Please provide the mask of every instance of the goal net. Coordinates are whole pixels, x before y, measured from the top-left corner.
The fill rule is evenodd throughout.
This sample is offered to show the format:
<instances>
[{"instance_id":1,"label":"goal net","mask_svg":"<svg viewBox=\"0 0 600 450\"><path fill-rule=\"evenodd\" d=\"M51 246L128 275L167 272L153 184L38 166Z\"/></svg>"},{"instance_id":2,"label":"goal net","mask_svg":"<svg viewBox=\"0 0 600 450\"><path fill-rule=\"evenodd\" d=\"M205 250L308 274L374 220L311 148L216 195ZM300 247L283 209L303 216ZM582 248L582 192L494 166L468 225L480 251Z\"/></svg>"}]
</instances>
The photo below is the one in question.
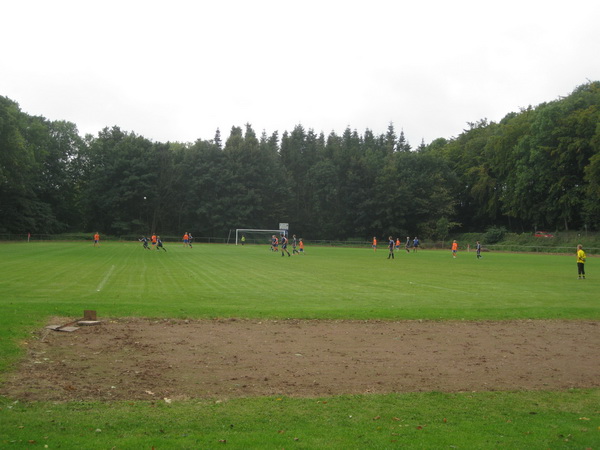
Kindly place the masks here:
<instances>
[{"instance_id":1,"label":"goal net","mask_svg":"<svg viewBox=\"0 0 600 450\"><path fill-rule=\"evenodd\" d=\"M235 236L235 241L236 245L243 244L253 244L270 245L272 235L275 235L279 238L280 235L284 233L287 234L287 231L279 229L275 230L251 229L236 229Z\"/></svg>"}]
</instances>

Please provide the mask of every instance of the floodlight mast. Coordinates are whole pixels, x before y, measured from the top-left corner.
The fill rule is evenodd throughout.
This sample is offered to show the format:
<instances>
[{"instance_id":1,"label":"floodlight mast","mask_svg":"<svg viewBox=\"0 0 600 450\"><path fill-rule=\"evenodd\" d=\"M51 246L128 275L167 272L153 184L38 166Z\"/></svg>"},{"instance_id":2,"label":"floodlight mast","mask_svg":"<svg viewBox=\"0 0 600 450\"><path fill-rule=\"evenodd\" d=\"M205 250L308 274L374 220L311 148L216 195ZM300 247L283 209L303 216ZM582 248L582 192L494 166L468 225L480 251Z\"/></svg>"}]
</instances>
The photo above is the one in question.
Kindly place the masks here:
<instances>
[{"instance_id":1,"label":"floodlight mast","mask_svg":"<svg viewBox=\"0 0 600 450\"><path fill-rule=\"evenodd\" d=\"M237 246L240 241L240 233L249 232L259 232L276 234L278 235L283 234L287 234L287 231L282 229L278 229L274 230L270 229L236 229L235 238L235 246L236 244Z\"/></svg>"}]
</instances>

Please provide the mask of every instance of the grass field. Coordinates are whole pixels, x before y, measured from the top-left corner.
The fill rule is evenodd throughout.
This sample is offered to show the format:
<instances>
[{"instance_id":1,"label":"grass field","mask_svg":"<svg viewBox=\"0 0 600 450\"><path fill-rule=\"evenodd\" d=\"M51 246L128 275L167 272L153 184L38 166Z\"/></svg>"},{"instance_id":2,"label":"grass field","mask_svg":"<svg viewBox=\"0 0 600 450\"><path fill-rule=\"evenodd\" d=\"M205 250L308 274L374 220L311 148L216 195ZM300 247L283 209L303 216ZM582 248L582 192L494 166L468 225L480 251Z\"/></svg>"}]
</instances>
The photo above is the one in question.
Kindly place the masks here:
<instances>
[{"instance_id":1,"label":"grass field","mask_svg":"<svg viewBox=\"0 0 600 450\"><path fill-rule=\"evenodd\" d=\"M24 352L19 344L51 316L80 317L84 308L97 310L100 318L131 316L185 318L241 317L254 318L308 318L470 320L543 319L600 319L599 282L594 258L587 259L588 280L577 281L574 255L554 255L487 253L478 261L474 253L460 252L456 260L446 251L398 252L395 260L387 260L387 250L308 247L306 255L281 258L263 246L196 245L192 250L166 244L167 252L144 251L139 244L111 242L94 249L90 243L37 243L1 244L0 315L0 373L6 373ZM212 448L225 445L236 448L396 448L598 448L600 444L600 393L596 390L564 392L521 392L398 394L382 396L346 396L323 399L264 398L227 400L202 399L165 405L150 402L100 403L16 403L10 398L0 399L0 448L38 445L58 448Z\"/></svg>"}]
</instances>

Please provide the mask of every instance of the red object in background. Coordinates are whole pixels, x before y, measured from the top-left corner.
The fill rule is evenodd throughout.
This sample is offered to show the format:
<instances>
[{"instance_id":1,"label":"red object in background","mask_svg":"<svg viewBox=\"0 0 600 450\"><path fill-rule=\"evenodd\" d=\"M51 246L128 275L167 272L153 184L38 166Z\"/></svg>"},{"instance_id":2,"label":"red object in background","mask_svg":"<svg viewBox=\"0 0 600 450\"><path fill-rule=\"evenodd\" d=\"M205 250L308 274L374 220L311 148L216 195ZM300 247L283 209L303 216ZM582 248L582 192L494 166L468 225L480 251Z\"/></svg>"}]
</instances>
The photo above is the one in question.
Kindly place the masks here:
<instances>
[{"instance_id":1,"label":"red object in background","mask_svg":"<svg viewBox=\"0 0 600 450\"><path fill-rule=\"evenodd\" d=\"M544 231L537 231L534 233L534 237L538 237L553 238L554 236L554 235L548 232Z\"/></svg>"}]
</instances>

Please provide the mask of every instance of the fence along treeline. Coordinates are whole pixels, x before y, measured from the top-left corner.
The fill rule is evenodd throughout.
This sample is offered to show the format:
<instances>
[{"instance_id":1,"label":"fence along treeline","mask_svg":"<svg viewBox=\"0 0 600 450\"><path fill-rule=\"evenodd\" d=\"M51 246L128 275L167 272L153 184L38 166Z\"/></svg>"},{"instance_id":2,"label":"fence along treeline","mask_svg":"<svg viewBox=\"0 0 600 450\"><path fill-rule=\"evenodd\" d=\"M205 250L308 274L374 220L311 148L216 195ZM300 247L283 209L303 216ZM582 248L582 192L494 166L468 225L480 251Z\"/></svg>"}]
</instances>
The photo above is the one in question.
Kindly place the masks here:
<instances>
[{"instance_id":1,"label":"fence along treeline","mask_svg":"<svg viewBox=\"0 0 600 450\"><path fill-rule=\"evenodd\" d=\"M298 125L290 132L257 135L250 125L232 128L224 144L218 130L212 140L199 140L192 144L155 142L117 127L103 129L95 136L80 137L75 124L26 115L13 100L0 96L0 233L57 233L69 231L97 231L119 235L158 232L164 234L192 231L196 236L223 236L232 228L272 228L280 222L290 222L295 232L311 238L334 239L417 235L428 238L444 238L452 227L460 227L460 231L483 230L491 226L504 226L511 230L600 228L600 82L588 82L564 98L511 113L497 123L484 120L472 124L457 137L438 139L414 149L390 124L385 134L376 135L368 129L362 134L348 128L342 135L317 133Z\"/></svg>"}]
</instances>

